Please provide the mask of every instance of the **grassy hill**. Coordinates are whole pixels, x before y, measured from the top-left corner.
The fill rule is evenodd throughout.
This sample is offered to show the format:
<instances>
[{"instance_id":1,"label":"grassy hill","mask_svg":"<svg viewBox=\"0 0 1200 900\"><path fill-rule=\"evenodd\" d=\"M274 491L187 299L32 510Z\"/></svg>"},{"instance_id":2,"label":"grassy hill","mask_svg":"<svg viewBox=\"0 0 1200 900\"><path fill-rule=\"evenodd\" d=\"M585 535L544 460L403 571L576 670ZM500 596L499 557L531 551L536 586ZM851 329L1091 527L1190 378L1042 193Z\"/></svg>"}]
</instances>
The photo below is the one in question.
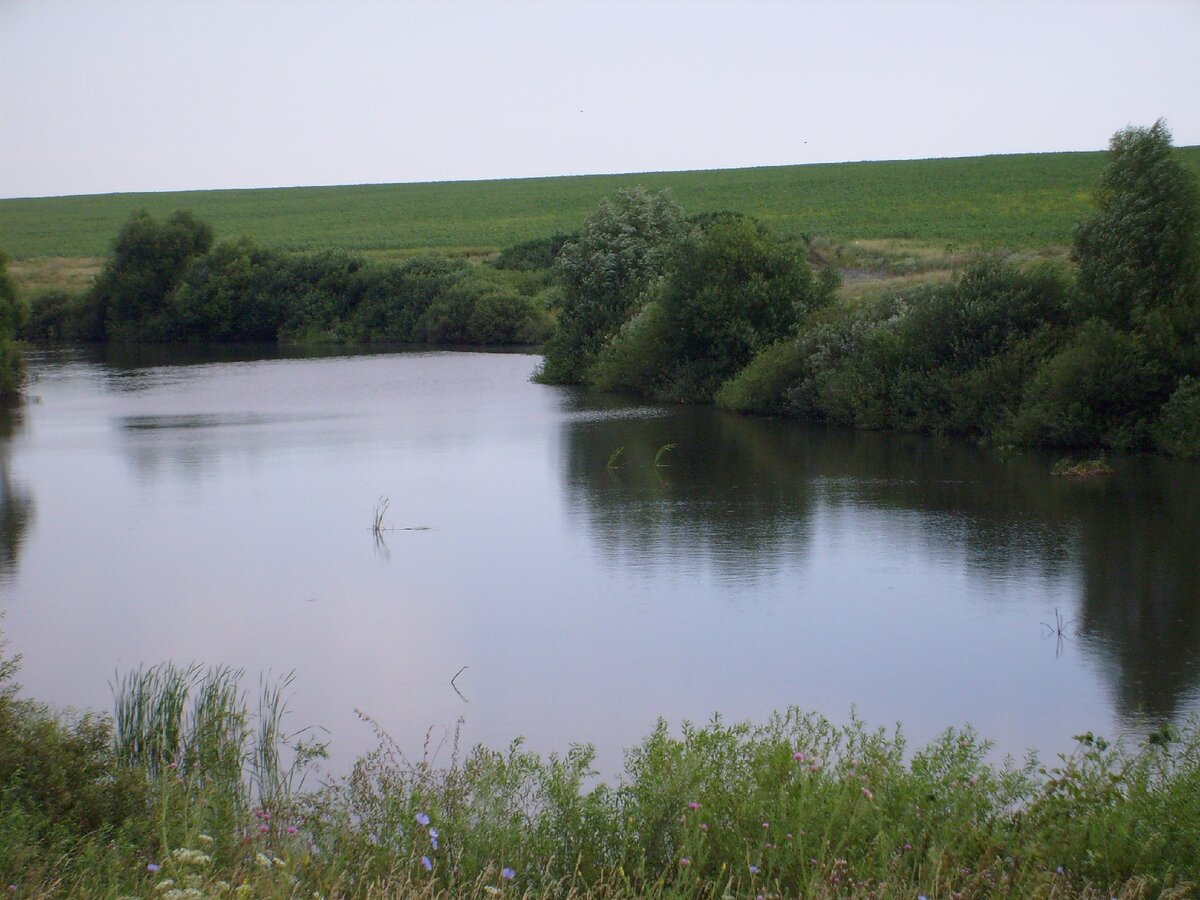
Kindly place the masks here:
<instances>
[{"instance_id":1,"label":"grassy hill","mask_svg":"<svg viewBox=\"0 0 1200 900\"><path fill-rule=\"evenodd\" d=\"M965 247L1029 249L1069 242L1072 224L1090 209L1090 194L1104 162L1103 151L904 161L848 163L724 170L435 183L98 195L0 200L0 247L14 259L102 257L131 210L141 207L158 216L186 208L213 225L219 239L249 235L270 249L299 250L335 246L351 250L402 251L425 249L487 251L556 232L575 230L601 197L636 183L653 189L670 188L688 213L730 209L753 214L786 235L813 234L836 239L898 240ZM1200 173L1200 146L1179 150L1185 161Z\"/></svg>"}]
</instances>

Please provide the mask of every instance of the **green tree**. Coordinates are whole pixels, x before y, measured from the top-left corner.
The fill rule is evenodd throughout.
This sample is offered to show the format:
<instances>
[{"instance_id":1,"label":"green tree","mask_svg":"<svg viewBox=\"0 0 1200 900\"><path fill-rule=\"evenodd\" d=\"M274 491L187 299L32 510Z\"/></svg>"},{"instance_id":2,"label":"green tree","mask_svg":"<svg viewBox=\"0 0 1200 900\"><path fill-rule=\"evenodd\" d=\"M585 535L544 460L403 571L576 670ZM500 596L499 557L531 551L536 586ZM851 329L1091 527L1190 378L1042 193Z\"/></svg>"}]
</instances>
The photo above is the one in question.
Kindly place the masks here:
<instances>
[{"instance_id":1,"label":"green tree","mask_svg":"<svg viewBox=\"0 0 1200 900\"><path fill-rule=\"evenodd\" d=\"M736 374L765 348L794 333L801 320L830 297L817 291L801 245L778 240L753 219L736 213L723 213L705 222L681 240L669 273L662 283L660 294L673 361L667 396L680 400L708 402L724 381Z\"/></svg>"},{"instance_id":2,"label":"green tree","mask_svg":"<svg viewBox=\"0 0 1200 900\"><path fill-rule=\"evenodd\" d=\"M1157 311L1165 309L1180 311L1195 307L1200 274L1200 192L1195 175L1173 156L1170 131L1161 119L1149 128L1128 128L1116 133L1110 141L1110 157L1095 195L1098 212L1076 227L1073 256L1078 264L1078 279L1085 315L1099 317L1122 329L1143 323Z\"/></svg>"},{"instance_id":3,"label":"green tree","mask_svg":"<svg viewBox=\"0 0 1200 900\"><path fill-rule=\"evenodd\" d=\"M23 358L13 338L16 329L21 324L23 309L18 299L15 285L7 270L7 256L0 251L0 398L9 398L19 394L24 376Z\"/></svg>"},{"instance_id":4,"label":"green tree","mask_svg":"<svg viewBox=\"0 0 1200 900\"><path fill-rule=\"evenodd\" d=\"M640 187L618 191L614 197L603 199L584 224L577 238L564 244L555 258L555 269L562 288L556 332L545 348L545 361L538 379L552 383L582 383L598 350L641 305L643 290L664 272L676 237L684 230L683 211L667 191L652 193Z\"/></svg>"},{"instance_id":5,"label":"green tree","mask_svg":"<svg viewBox=\"0 0 1200 900\"><path fill-rule=\"evenodd\" d=\"M101 332L84 336L89 338L131 341L154 339L157 316L164 310L169 295L192 260L207 253L214 241L211 226L198 220L188 211L177 211L164 223L160 224L145 210L134 211L116 239L111 256L95 282L89 299L96 312L95 324Z\"/></svg>"}]
</instances>

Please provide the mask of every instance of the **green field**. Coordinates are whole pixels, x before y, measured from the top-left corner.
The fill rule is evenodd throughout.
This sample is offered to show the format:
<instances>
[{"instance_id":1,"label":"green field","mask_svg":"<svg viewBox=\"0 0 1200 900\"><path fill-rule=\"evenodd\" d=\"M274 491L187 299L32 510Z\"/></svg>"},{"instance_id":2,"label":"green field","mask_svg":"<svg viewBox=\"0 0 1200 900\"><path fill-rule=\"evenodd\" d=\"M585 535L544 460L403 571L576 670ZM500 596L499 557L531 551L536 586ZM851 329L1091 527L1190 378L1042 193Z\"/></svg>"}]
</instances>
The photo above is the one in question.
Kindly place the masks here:
<instances>
[{"instance_id":1,"label":"green field","mask_svg":"<svg viewBox=\"0 0 1200 900\"><path fill-rule=\"evenodd\" d=\"M158 216L186 208L213 225L219 239L248 235L269 248L288 250L337 247L353 250L465 249L487 251L577 227L600 199L622 187L670 188L688 213L731 209L755 215L784 235L812 234L837 239L907 240L965 247L1028 249L1068 243L1073 223L1091 208L1090 193L1097 181L1106 155L1101 151L640 174L412 184L97 195L50 198L0 200L0 246L12 259L97 257L105 254L129 211L141 207ZM1190 166L1200 173L1200 146L1178 151Z\"/></svg>"}]
</instances>

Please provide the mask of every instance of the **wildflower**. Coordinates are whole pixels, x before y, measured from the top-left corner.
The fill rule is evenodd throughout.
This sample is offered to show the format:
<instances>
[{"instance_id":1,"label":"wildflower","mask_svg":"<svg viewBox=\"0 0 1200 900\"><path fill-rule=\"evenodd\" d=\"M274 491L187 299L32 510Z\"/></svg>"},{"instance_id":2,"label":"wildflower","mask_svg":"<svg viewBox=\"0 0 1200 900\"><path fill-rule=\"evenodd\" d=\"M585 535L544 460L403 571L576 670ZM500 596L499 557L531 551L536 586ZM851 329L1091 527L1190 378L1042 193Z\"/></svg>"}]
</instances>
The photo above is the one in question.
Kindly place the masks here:
<instances>
[{"instance_id":1,"label":"wildflower","mask_svg":"<svg viewBox=\"0 0 1200 900\"><path fill-rule=\"evenodd\" d=\"M201 851L183 848L178 848L171 852L173 860L179 864L203 866L207 865L212 859Z\"/></svg>"},{"instance_id":2,"label":"wildflower","mask_svg":"<svg viewBox=\"0 0 1200 900\"><path fill-rule=\"evenodd\" d=\"M906 842L902 848L906 851L911 851L913 848L911 843Z\"/></svg>"},{"instance_id":3,"label":"wildflower","mask_svg":"<svg viewBox=\"0 0 1200 900\"><path fill-rule=\"evenodd\" d=\"M500 874L502 878L509 881L514 880L516 875L515 871L511 868L506 867L502 869Z\"/></svg>"},{"instance_id":4,"label":"wildflower","mask_svg":"<svg viewBox=\"0 0 1200 900\"><path fill-rule=\"evenodd\" d=\"M869 789L864 787L861 791L863 797L869 801L873 800L873 793Z\"/></svg>"},{"instance_id":5,"label":"wildflower","mask_svg":"<svg viewBox=\"0 0 1200 900\"><path fill-rule=\"evenodd\" d=\"M213 838L206 834L199 834L197 838L199 842L205 845L209 845L213 842Z\"/></svg>"},{"instance_id":6,"label":"wildflower","mask_svg":"<svg viewBox=\"0 0 1200 900\"><path fill-rule=\"evenodd\" d=\"M700 808L700 803L692 801L687 804L689 810L695 811Z\"/></svg>"},{"instance_id":7,"label":"wildflower","mask_svg":"<svg viewBox=\"0 0 1200 900\"><path fill-rule=\"evenodd\" d=\"M686 857L682 857L679 861L679 865L682 867L690 866L691 860Z\"/></svg>"},{"instance_id":8,"label":"wildflower","mask_svg":"<svg viewBox=\"0 0 1200 900\"><path fill-rule=\"evenodd\" d=\"M977 776L971 776L968 782L970 786L975 786L978 782Z\"/></svg>"},{"instance_id":9,"label":"wildflower","mask_svg":"<svg viewBox=\"0 0 1200 900\"><path fill-rule=\"evenodd\" d=\"M706 831L709 829L709 825L706 823L700 823L699 827L701 831Z\"/></svg>"},{"instance_id":10,"label":"wildflower","mask_svg":"<svg viewBox=\"0 0 1200 900\"><path fill-rule=\"evenodd\" d=\"M271 858L262 852L258 852L255 857L255 861L257 865L263 868L270 868L272 864Z\"/></svg>"},{"instance_id":11,"label":"wildflower","mask_svg":"<svg viewBox=\"0 0 1200 900\"><path fill-rule=\"evenodd\" d=\"M793 760L800 763L804 762L805 758L804 753L798 751L793 754Z\"/></svg>"},{"instance_id":12,"label":"wildflower","mask_svg":"<svg viewBox=\"0 0 1200 900\"><path fill-rule=\"evenodd\" d=\"M149 873L154 873L158 871L160 867L157 863L151 862L147 864L146 868Z\"/></svg>"},{"instance_id":13,"label":"wildflower","mask_svg":"<svg viewBox=\"0 0 1200 900\"><path fill-rule=\"evenodd\" d=\"M1062 866L1058 866L1055 871L1056 871L1056 874L1061 875L1065 874L1064 873L1064 869Z\"/></svg>"},{"instance_id":14,"label":"wildflower","mask_svg":"<svg viewBox=\"0 0 1200 900\"><path fill-rule=\"evenodd\" d=\"M417 823L424 827L428 826L430 823L430 818L426 812L419 812L414 816Z\"/></svg>"},{"instance_id":15,"label":"wildflower","mask_svg":"<svg viewBox=\"0 0 1200 900\"><path fill-rule=\"evenodd\" d=\"M297 834L298 828L294 825L289 825L287 829L287 835L293 835Z\"/></svg>"},{"instance_id":16,"label":"wildflower","mask_svg":"<svg viewBox=\"0 0 1200 900\"><path fill-rule=\"evenodd\" d=\"M264 823L259 826L259 832L263 834L268 833L271 827L265 823Z\"/></svg>"},{"instance_id":17,"label":"wildflower","mask_svg":"<svg viewBox=\"0 0 1200 900\"><path fill-rule=\"evenodd\" d=\"M821 767L819 762L814 761L814 762L810 764L809 768L810 772L815 773L819 771Z\"/></svg>"},{"instance_id":18,"label":"wildflower","mask_svg":"<svg viewBox=\"0 0 1200 900\"><path fill-rule=\"evenodd\" d=\"M438 838L440 833L435 829L430 828L429 831L429 835L432 847L435 851L439 849Z\"/></svg>"},{"instance_id":19,"label":"wildflower","mask_svg":"<svg viewBox=\"0 0 1200 900\"><path fill-rule=\"evenodd\" d=\"M426 871L431 871L433 867L431 860L426 856L422 856L420 861L422 866L424 867Z\"/></svg>"},{"instance_id":20,"label":"wildflower","mask_svg":"<svg viewBox=\"0 0 1200 900\"><path fill-rule=\"evenodd\" d=\"M753 865L749 865L749 871L751 875L755 875L759 874L760 870L759 866Z\"/></svg>"},{"instance_id":21,"label":"wildflower","mask_svg":"<svg viewBox=\"0 0 1200 900\"><path fill-rule=\"evenodd\" d=\"M768 822L762 822L762 827L764 830L769 828L770 827Z\"/></svg>"}]
</instances>

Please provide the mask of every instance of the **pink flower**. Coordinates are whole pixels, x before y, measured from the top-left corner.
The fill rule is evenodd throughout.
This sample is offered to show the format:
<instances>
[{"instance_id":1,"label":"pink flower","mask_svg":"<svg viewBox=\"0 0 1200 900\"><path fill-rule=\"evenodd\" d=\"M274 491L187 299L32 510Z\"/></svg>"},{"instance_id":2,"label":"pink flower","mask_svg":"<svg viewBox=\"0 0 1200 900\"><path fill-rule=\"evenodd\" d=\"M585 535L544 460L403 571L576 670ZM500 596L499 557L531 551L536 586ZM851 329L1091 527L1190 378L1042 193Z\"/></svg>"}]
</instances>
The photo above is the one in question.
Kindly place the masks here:
<instances>
[{"instance_id":1,"label":"pink flower","mask_svg":"<svg viewBox=\"0 0 1200 900\"><path fill-rule=\"evenodd\" d=\"M695 811L700 808L700 803L692 801L687 804L689 810Z\"/></svg>"},{"instance_id":2,"label":"pink flower","mask_svg":"<svg viewBox=\"0 0 1200 900\"><path fill-rule=\"evenodd\" d=\"M679 866L684 867L690 866L691 861L688 857L684 857L679 860Z\"/></svg>"},{"instance_id":3,"label":"pink flower","mask_svg":"<svg viewBox=\"0 0 1200 900\"><path fill-rule=\"evenodd\" d=\"M873 794L869 789L864 787L862 790L862 794L868 801L873 800Z\"/></svg>"},{"instance_id":4,"label":"pink flower","mask_svg":"<svg viewBox=\"0 0 1200 900\"><path fill-rule=\"evenodd\" d=\"M700 823L699 827L701 831L706 831L709 829L709 825L706 823Z\"/></svg>"},{"instance_id":5,"label":"pink flower","mask_svg":"<svg viewBox=\"0 0 1200 900\"><path fill-rule=\"evenodd\" d=\"M269 825L264 823L259 826L259 832L264 834L270 831Z\"/></svg>"},{"instance_id":6,"label":"pink flower","mask_svg":"<svg viewBox=\"0 0 1200 900\"><path fill-rule=\"evenodd\" d=\"M793 755L793 759L798 762L804 762L806 756L801 752L795 752Z\"/></svg>"},{"instance_id":7,"label":"pink flower","mask_svg":"<svg viewBox=\"0 0 1200 900\"><path fill-rule=\"evenodd\" d=\"M295 835L297 832L297 827L293 825L289 825L287 829L287 835Z\"/></svg>"},{"instance_id":8,"label":"pink flower","mask_svg":"<svg viewBox=\"0 0 1200 900\"><path fill-rule=\"evenodd\" d=\"M769 828L770 827L768 822L762 822L762 827L764 830Z\"/></svg>"}]
</instances>

